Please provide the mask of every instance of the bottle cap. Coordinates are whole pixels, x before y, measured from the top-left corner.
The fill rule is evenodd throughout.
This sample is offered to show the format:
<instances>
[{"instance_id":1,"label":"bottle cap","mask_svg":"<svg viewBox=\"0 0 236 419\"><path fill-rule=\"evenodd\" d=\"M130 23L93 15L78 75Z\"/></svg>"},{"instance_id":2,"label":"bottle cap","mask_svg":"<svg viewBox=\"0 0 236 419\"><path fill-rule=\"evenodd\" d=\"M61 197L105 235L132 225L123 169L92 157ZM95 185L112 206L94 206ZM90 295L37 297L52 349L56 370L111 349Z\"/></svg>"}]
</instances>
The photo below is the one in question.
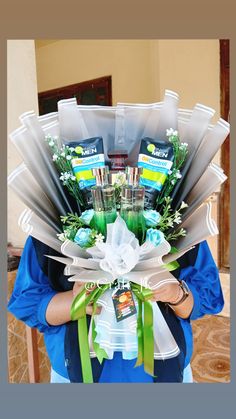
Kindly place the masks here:
<instances>
[{"instance_id":1,"label":"bottle cap","mask_svg":"<svg viewBox=\"0 0 236 419\"><path fill-rule=\"evenodd\" d=\"M132 167L128 166L126 169L126 172L128 185L134 186L138 186L139 184L140 176L142 173L143 169L139 167Z\"/></svg>"},{"instance_id":2,"label":"bottle cap","mask_svg":"<svg viewBox=\"0 0 236 419\"><path fill-rule=\"evenodd\" d=\"M97 186L101 186L108 185L109 183L108 177L109 171L108 165L104 167L94 168L93 167L92 172L96 179L96 184Z\"/></svg>"}]
</instances>

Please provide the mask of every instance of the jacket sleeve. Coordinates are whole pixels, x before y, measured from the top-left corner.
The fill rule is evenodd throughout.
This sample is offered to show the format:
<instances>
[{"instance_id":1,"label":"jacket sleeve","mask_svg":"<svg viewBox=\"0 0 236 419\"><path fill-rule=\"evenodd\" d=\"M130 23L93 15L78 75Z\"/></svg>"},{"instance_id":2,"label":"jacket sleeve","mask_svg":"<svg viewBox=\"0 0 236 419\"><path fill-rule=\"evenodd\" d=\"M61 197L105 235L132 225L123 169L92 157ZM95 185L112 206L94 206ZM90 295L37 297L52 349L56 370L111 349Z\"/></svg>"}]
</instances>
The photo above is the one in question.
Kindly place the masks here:
<instances>
[{"instance_id":1,"label":"jacket sleeve","mask_svg":"<svg viewBox=\"0 0 236 419\"><path fill-rule=\"evenodd\" d=\"M52 326L47 323L46 318L46 310L49 303L52 298L57 292L51 288L47 277L40 268L33 243L32 239L30 236L26 242L21 258L12 295L8 303L8 309L15 317L24 322L29 326L36 328L41 332L56 333L61 326Z\"/></svg>"},{"instance_id":2,"label":"jacket sleeve","mask_svg":"<svg viewBox=\"0 0 236 419\"><path fill-rule=\"evenodd\" d=\"M202 317L207 314L215 314L220 313L224 305L224 301L220 281L218 269L211 254L209 247L205 240L204 242L200 243L196 260L194 266L189 266L181 270L180 275L180 279L185 281L188 285L194 297L194 306L189 320L194 320Z\"/></svg>"}]
</instances>

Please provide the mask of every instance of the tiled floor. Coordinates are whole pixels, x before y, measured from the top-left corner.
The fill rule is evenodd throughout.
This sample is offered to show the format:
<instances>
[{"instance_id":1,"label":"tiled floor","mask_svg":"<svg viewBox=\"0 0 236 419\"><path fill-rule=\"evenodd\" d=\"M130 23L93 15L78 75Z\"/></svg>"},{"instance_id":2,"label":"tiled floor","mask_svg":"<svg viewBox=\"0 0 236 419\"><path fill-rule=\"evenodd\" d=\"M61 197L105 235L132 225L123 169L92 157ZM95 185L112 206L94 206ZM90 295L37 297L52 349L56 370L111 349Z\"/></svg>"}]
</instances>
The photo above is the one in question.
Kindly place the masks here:
<instances>
[{"instance_id":1,"label":"tiled floor","mask_svg":"<svg viewBox=\"0 0 236 419\"><path fill-rule=\"evenodd\" d=\"M194 352L192 360L192 364L194 380L199 383L203 382L216 383L226 383L230 381L230 320L228 317L216 316L207 316L202 319L193 322L194 342ZM25 324L17 320L8 312L8 342L9 364L9 381L12 383L29 383ZM43 340L43 335L38 333L38 341L40 372L40 383L49 383L50 367ZM15 272L8 272L9 284L9 296L11 295L15 278Z\"/></svg>"}]
</instances>

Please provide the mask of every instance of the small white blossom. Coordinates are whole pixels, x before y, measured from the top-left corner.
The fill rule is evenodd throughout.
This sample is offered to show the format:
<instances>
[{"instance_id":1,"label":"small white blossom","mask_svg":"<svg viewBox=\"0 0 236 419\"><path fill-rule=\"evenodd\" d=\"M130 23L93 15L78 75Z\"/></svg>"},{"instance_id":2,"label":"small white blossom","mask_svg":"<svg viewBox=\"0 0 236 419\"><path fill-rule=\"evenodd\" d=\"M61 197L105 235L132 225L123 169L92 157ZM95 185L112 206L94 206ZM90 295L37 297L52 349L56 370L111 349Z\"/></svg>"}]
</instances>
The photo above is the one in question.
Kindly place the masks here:
<instances>
[{"instance_id":1,"label":"small white blossom","mask_svg":"<svg viewBox=\"0 0 236 419\"><path fill-rule=\"evenodd\" d=\"M179 170L175 172L177 173L175 175L177 179L180 179L182 176Z\"/></svg>"},{"instance_id":2,"label":"small white blossom","mask_svg":"<svg viewBox=\"0 0 236 419\"><path fill-rule=\"evenodd\" d=\"M58 155L57 154L53 154L52 159L53 161L57 161L58 159Z\"/></svg>"},{"instance_id":3,"label":"small white blossom","mask_svg":"<svg viewBox=\"0 0 236 419\"><path fill-rule=\"evenodd\" d=\"M182 202L180 208L180 210L188 207L188 204L183 201Z\"/></svg>"},{"instance_id":4,"label":"small white blossom","mask_svg":"<svg viewBox=\"0 0 236 419\"><path fill-rule=\"evenodd\" d=\"M115 182L114 182L116 186L124 186L122 185L126 184L126 179L123 172L118 172L115 179Z\"/></svg>"},{"instance_id":5,"label":"small white blossom","mask_svg":"<svg viewBox=\"0 0 236 419\"><path fill-rule=\"evenodd\" d=\"M75 150L75 148L73 147L69 147L70 152L74 152Z\"/></svg>"},{"instance_id":6,"label":"small white blossom","mask_svg":"<svg viewBox=\"0 0 236 419\"><path fill-rule=\"evenodd\" d=\"M105 237L100 233L98 234L96 234L95 239L95 244L103 242Z\"/></svg>"},{"instance_id":7,"label":"small white blossom","mask_svg":"<svg viewBox=\"0 0 236 419\"><path fill-rule=\"evenodd\" d=\"M76 177L73 175L71 175L71 179L72 181L76 181Z\"/></svg>"},{"instance_id":8,"label":"small white blossom","mask_svg":"<svg viewBox=\"0 0 236 419\"><path fill-rule=\"evenodd\" d=\"M67 160L71 160L72 158L72 156L71 155L67 155L66 158Z\"/></svg>"},{"instance_id":9,"label":"small white blossom","mask_svg":"<svg viewBox=\"0 0 236 419\"><path fill-rule=\"evenodd\" d=\"M50 147L54 146L55 144L53 140L49 140L51 141L48 143Z\"/></svg>"},{"instance_id":10,"label":"small white blossom","mask_svg":"<svg viewBox=\"0 0 236 419\"><path fill-rule=\"evenodd\" d=\"M180 224L181 222L181 217L180 216L176 216L174 219L174 221L176 224Z\"/></svg>"},{"instance_id":11,"label":"small white blossom","mask_svg":"<svg viewBox=\"0 0 236 419\"><path fill-rule=\"evenodd\" d=\"M65 172L64 174L65 180L66 180L70 179L71 175L69 172Z\"/></svg>"},{"instance_id":12,"label":"small white blossom","mask_svg":"<svg viewBox=\"0 0 236 419\"><path fill-rule=\"evenodd\" d=\"M61 152L60 156L61 155L63 157L65 157L65 152Z\"/></svg>"},{"instance_id":13,"label":"small white blossom","mask_svg":"<svg viewBox=\"0 0 236 419\"><path fill-rule=\"evenodd\" d=\"M173 129L174 128L170 128L166 130L166 133L167 137L174 136L178 136L178 131Z\"/></svg>"},{"instance_id":14,"label":"small white blossom","mask_svg":"<svg viewBox=\"0 0 236 419\"><path fill-rule=\"evenodd\" d=\"M173 185L177 182L173 179L171 181L172 186Z\"/></svg>"},{"instance_id":15,"label":"small white blossom","mask_svg":"<svg viewBox=\"0 0 236 419\"><path fill-rule=\"evenodd\" d=\"M181 142L181 146L186 147L188 147L188 143L184 143L186 142L182 143Z\"/></svg>"}]
</instances>

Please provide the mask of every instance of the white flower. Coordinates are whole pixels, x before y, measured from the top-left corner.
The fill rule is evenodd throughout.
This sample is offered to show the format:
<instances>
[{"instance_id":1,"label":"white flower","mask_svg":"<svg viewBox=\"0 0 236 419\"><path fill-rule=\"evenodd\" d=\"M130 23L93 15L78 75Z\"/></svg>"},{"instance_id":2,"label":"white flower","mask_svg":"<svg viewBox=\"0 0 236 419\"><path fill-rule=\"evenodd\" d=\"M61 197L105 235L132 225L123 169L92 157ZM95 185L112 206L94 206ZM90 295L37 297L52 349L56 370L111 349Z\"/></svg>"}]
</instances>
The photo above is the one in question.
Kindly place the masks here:
<instances>
[{"instance_id":1,"label":"white flower","mask_svg":"<svg viewBox=\"0 0 236 419\"><path fill-rule=\"evenodd\" d=\"M75 150L75 148L73 147L69 147L70 152L74 152Z\"/></svg>"},{"instance_id":2,"label":"white flower","mask_svg":"<svg viewBox=\"0 0 236 419\"><path fill-rule=\"evenodd\" d=\"M101 233L97 234L96 233L95 240L95 244L103 242L105 238Z\"/></svg>"},{"instance_id":3,"label":"white flower","mask_svg":"<svg viewBox=\"0 0 236 419\"><path fill-rule=\"evenodd\" d=\"M181 218L182 217L178 216L174 218L174 222L177 224L180 224L181 222Z\"/></svg>"},{"instance_id":4,"label":"white flower","mask_svg":"<svg viewBox=\"0 0 236 419\"><path fill-rule=\"evenodd\" d=\"M178 170L175 175L177 179L180 179L182 176L179 170Z\"/></svg>"},{"instance_id":5,"label":"white flower","mask_svg":"<svg viewBox=\"0 0 236 419\"><path fill-rule=\"evenodd\" d=\"M48 143L50 147L54 146L55 144L53 140L51 139L49 143Z\"/></svg>"},{"instance_id":6,"label":"white flower","mask_svg":"<svg viewBox=\"0 0 236 419\"><path fill-rule=\"evenodd\" d=\"M64 174L62 173L59 179L63 181L65 180Z\"/></svg>"},{"instance_id":7,"label":"white flower","mask_svg":"<svg viewBox=\"0 0 236 419\"><path fill-rule=\"evenodd\" d=\"M188 147L188 143L184 143L186 142L182 143L181 142L181 146L186 147Z\"/></svg>"},{"instance_id":8,"label":"white flower","mask_svg":"<svg viewBox=\"0 0 236 419\"><path fill-rule=\"evenodd\" d=\"M66 158L67 160L71 160L72 158L72 156L71 155L67 155Z\"/></svg>"},{"instance_id":9,"label":"white flower","mask_svg":"<svg viewBox=\"0 0 236 419\"><path fill-rule=\"evenodd\" d=\"M171 181L172 186L173 185L177 182L173 179Z\"/></svg>"},{"instance_id":10,"label":"white flower","mask_svg":"<svg viewBox=\"0 0 236 419\"><path fill-rule=\"evenodd\" d=\"M66 180L70 179L71 175L69 172L65 172L64 175L65 180Z\"/></svg>"},{"instance_id":11,"label":"white flower","mask_svg":"<svg viewBox=\"0 0 236 419\"><path fill-rule=\"evenodd\" d=\"M57 161L58 159L58 155L57 154L53 154L52 159L53 161Z\"/></svg>"},{"instance_id":12,"label":"white flower","mask_svg":"<svg viewBox=\"0 0 236 419\"><path fill-rule=\"evenodd\" d=\"M63 157L65 157L65 152L61 152L60 156L61 155Z\"/></svg>"},{"instance_id":13,"label":"white flower","mask_svg":"<svg viewBox=\"0 0 236 419\"><path fill-rule=\"evenodd\" d=\"M174 136L178 136L178 131L173 129L174 128L168 128L170 129L166 129L166 133L167 137Z\"/></svg>"},{"instance_id":14,"label":"white flower","mask_svg":"<svg viewBox=\"0 0 236 419\"><path fill-rule=\"evenodd\" d=\"M71 179L72 181L76 181L76 177L73 175L71 175Z\"/></svg>"},{"instance_id":15,"label":"white flower","mask_svg":"<svg viewBox=\"0 0 236 419\"><path fill-rule=\"evenodd\" d=\"M180 208L179 207L180 210L188 207L188 204L183 201L182 202Z\"/></svg>"},{"instance_id":16,"label":"white flower","mask_svg":"<svg viewBox=\"0 0 236 419\"><path fill-rule=\"evenodd\" d=\"M126 184L126 179L124 175L124 172L118 172L115 179L115 182L114 182L116 186L121 186L125 184Z\"/></svg>"}]
</instances>

